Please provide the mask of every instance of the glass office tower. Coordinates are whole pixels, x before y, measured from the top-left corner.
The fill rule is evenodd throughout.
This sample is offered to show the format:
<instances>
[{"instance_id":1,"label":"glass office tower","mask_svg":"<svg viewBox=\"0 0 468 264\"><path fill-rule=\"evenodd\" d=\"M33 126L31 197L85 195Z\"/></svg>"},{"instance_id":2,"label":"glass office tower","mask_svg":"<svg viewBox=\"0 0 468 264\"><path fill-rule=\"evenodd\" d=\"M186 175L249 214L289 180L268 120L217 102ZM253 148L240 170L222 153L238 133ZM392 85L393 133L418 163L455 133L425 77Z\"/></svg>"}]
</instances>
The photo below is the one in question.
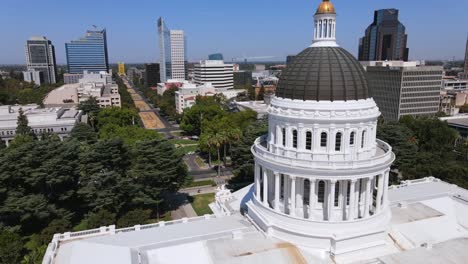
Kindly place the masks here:
<instances>
[{"instance_id":1,"label":"glass office tower","mask_svg":"<svg viewBox=\"0 0 468 264\"><path fill-rule=\"evenodd\" d=\"M359 48L359 61L374 61L399 60L408 61L409 51L407 47L407 36L405 32L405 27L398 19L399 11L396 9L384 9L375 11L373 23L366 29L364 37L360 39Z\"/></svg>"},{"instance_id":2,"label":"glass office tower","mask_svg":"<svg viewBox=\"0 0 468 264\"><path fill-rule=\"evenodd\" d=\"M27 68L28 71L37 71L42 72L44 83L51 84L56 83L57 74L56 69L56 65L55 50L52 42L45 37L31 37L27 42L25 48Z\"/></svg>"},{"instance_id":3,"label":"glass office tower","mask_svg":"<svg viewBox=\"0 0 468 264\"><path fill-rule=\"evenodd\" d=\"M77 40L75 40L65 44L67 59L69 73L83 73L84 70L91 72L109 71L108 53L106 35L106 31L105 29L101 31L94 31L88 30L85 36Z\"/></svg>"}]
</instances>

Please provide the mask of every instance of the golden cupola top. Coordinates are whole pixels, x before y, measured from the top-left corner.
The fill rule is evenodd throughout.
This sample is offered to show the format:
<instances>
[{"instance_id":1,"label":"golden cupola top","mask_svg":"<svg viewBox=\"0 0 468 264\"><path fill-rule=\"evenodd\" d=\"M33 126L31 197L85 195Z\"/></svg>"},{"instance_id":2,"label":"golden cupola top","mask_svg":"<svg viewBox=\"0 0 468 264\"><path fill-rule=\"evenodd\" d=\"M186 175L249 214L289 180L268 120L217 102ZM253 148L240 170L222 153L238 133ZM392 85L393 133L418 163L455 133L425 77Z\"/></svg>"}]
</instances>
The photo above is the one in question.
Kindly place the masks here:
<instances>
[{"instance_id":1,"label":"golden cupola top","mask_svg":"<svg viewBox=\"0 0 468 264\"><path fill-rule=\"evenodd\" d=\"M316 16L318 14L336 14L335 9L332 3L328 0L323 0L321 4L319 6L316 12Z\"/></svg>"}]
</instances>

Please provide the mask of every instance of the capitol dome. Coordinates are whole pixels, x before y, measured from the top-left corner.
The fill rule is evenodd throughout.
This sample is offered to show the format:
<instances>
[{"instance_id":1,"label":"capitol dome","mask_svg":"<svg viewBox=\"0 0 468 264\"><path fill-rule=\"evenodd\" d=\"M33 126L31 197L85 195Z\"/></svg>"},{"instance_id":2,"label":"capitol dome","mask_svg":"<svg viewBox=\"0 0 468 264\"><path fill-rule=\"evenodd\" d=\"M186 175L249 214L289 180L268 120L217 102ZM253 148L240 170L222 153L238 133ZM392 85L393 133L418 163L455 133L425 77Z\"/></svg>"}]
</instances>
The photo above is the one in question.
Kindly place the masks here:
<instances>
[{"instance_id":1,"label":"capitol dome","mask_svg":"<svg viewBox=\"0 0 468 264\"><path fill-rule=\"evenodd\" d=\"M280 78L276 92L277 97L302 100L314 100L343 101L365 99L369 98L368 86L364 70L362 66L353 55L344 49L339 47L309 47L297 55L294 59L287 67Z\"/></svg>"},{"instance_id":2,"label":"capitol dome","mask_svg":"<svg viewBox=\"0 0 468 264\"><path fill-rule=\"evenodd\" d=\"M323 0L314 16L314 38L312 44L293 59L284 70L268 111L268 134L257 139L252 147L255 163L255 181L252 199L247 202L247 216L268 235L298 245L329 253L335 256L385 243L385 237L391 216L388 200L388 188L390 167L395 158L390 145L376 138L378 120L380 112L375 102L369 95L364 69L356 59L336 43L336 16L334 7L329 1Z\"/></svg>"}]
</instances>

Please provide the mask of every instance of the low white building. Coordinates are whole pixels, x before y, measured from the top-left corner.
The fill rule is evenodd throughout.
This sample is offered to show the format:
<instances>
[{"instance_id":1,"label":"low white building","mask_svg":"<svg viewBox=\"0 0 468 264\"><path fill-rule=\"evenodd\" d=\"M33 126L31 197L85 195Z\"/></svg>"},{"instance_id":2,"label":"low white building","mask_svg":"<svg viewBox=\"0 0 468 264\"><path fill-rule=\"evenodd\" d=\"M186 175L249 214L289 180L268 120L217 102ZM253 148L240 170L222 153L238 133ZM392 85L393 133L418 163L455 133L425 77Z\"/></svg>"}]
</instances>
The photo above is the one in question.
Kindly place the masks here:
<instances>
[{"instance_id":1,"label":"low white building","mask_svg":"<svg viewBox=\"0 0 468 264\"><path fill-rule=\"evenodd\" d=\"M236 89L237 90L232 89L228 90L215 88L211 83L204 83L203 85L199 85L185 81L184 81L177 91L175 95L175 99L176 109L179 114L183 113L184 109L192 107L195 104L197 96L213 96L217 94L223 94L228 100L236 97L240 93L244 92L246 90Z\"/></svg>"},{"instance_id":2,"label":"low white building","mask_svg":"<svg viewBox=\"0 0 468 264\"><path fill-rule=\"evenodd\" d=\"M113 82L112 75L105 72L95 73L90 73L85 71L82 78L79 79L79 83L67 84L52 91L48 94L44 100L44 105L49 107L77 105L82 102L86 101L91 97L95 97L98 103L101 108L110 107L121 107L121 98L118 89L118 85Z\"/></svg>"},{"instance_id":3,"label":"low white building","mask_svg":"<svg viewBox=\"0 0 468 264\"><path fill-rule=\"evenodd\" d=\"M22 109L28 120L30 126L35 134L39 136L42 133L54 133L58 135L60 139L67 138L74 127L76 123L80 122L82 114L82 111L72 108L59 107L51 108L39 108L38 105L33 104L31 105L0 106L0 139L5 142L7 146L15 137L16 133L18 113L20 108Z\"/></svg>"}]
</instances>

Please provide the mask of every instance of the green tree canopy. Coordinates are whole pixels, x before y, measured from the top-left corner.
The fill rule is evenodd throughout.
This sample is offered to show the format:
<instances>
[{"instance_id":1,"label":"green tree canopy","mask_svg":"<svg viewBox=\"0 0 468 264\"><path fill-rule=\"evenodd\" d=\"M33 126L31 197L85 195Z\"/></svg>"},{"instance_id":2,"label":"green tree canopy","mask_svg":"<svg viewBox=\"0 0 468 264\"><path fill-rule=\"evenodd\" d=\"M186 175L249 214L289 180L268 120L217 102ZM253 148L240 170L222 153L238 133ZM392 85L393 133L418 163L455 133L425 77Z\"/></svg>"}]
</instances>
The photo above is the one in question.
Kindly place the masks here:
<instances>
[{"instance_id":1,"label":"green tree canopy","mask_svg":"<svg viewBox=\"0 0 468 264\"><path fill-rule=\"evenodd\" d=\"M23 246L21 241L21 237L18 234L7 231L0 231L0 264L8 264L19 263L22 257L22 252Z\"/></svg>"}]
</instances>

